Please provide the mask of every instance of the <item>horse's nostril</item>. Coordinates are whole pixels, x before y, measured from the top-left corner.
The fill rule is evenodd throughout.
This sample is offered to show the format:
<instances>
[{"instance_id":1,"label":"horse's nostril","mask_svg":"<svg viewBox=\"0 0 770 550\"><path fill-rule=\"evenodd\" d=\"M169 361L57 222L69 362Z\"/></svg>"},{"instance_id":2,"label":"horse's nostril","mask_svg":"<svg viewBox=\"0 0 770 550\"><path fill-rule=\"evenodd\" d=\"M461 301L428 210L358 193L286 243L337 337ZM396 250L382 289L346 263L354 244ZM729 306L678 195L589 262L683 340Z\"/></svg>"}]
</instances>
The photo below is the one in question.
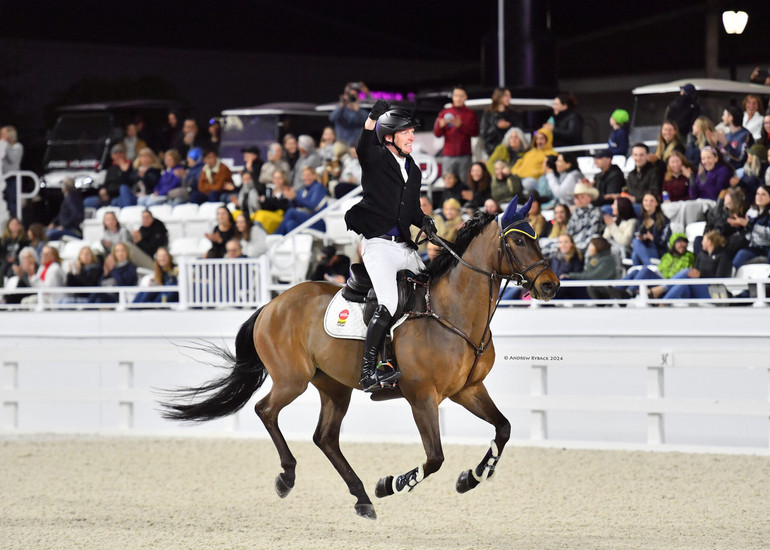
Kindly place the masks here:
<instances>
[{"instance_id":1,"label":"horse's nostril","mask_svg":"<svg viewBox=\"0 0 770 550\"><path fill-rule=\"evenodd\" d=\"M557 289L557 283L549 282L543 282L541 286L544 292L549 294L553 292Z\"/></svg>"}]
</instances>

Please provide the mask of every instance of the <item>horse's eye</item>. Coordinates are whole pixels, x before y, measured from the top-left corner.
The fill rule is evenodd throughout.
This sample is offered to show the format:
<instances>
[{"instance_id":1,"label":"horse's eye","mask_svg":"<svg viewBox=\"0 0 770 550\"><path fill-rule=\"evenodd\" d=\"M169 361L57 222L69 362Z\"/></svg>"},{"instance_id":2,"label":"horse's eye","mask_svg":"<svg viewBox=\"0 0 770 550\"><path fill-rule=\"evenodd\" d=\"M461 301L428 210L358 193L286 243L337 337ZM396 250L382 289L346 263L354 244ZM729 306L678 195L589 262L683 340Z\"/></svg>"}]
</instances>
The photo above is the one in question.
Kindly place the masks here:
<instances>
[{"instance_id":1,"label":"horse's eye","mask_svg":"<svg viewBox=\"0 0 770 550\"><path fill-rule=\"evenodd\" d=\"M525 242L523 238L519 236L515 236L513 240L515 245L518 246L524 246Z\"/></svg>"}]
</instances>

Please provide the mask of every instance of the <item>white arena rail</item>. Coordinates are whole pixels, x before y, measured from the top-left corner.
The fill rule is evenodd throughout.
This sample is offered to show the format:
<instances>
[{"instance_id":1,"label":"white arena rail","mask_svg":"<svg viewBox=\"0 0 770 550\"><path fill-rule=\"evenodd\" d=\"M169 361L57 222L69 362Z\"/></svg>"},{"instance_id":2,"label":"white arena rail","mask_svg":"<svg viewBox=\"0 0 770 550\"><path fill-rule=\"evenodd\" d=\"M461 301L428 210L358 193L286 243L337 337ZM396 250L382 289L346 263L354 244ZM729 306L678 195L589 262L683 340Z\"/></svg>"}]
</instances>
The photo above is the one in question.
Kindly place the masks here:
<instances>
[{"instance_id":1,"label":"white arena rail","mask_svg":"<svg viewBox=\"0 0 770 550\"><path fill-rule=\"evenodd\" d=\"M511 422L514 443L598 448L692 450L770 454L770 341L767 337L767 313L762 308L506 308L499 311L493 323L497 364L486 381L490 393ZM181 347L200 337L232 346L234 336L251 311L206 309L181 311L139 311L17 312L0 314L2 433L138 433L160 435L229 433L268 437L253 411L253 403L271 386L269 381L243 410L229 418L188 428L159 418L154 389L195 385L222 373L199 362L200 352ZM342 430L346 439L418 440L409 408L402 400L374 403L362 392L356 392ZM449 401L441 405L441 430L447 441L486 442L492 437L492 428ZM282 412L281 425L292 438L311 438L319 408L317 394L312 388Z\"/></svg>"}]
</instances>

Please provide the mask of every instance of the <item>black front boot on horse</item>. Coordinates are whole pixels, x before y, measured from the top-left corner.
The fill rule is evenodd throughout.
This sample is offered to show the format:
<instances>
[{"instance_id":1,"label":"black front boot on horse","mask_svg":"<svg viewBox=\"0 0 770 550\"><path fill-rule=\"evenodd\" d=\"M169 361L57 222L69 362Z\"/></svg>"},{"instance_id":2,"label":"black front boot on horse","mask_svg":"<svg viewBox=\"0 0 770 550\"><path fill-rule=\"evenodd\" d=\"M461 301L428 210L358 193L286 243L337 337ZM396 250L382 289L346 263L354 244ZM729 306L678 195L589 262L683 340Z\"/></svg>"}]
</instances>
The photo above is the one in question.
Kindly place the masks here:
<instances>
[{"instance_id":1,"label":"black front boot on horse","mask_svg":"<svg viewBox=\"0 0 770 550\"><path fill-rule=\"evenodd\" d=\"M387 308L380 304L375 311L368 325L365 343L361 378L360 385L365 392L373 392L383 388L393 387L402 374L388 362L378 364L378 355L388 331L392 318Z\"/></svg>"}]
</instances>

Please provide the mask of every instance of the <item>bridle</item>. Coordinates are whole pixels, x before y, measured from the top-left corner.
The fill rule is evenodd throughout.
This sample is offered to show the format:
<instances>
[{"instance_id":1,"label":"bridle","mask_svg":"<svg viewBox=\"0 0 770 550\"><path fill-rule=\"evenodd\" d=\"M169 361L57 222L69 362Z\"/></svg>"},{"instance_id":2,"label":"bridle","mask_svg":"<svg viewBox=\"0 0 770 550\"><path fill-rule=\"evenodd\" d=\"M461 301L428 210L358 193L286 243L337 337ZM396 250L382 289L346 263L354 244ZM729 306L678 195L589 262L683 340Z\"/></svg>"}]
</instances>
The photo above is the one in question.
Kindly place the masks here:
<instances>
[{"instance_id":1,"label":"bridle","mask_svg":"<svg viewBox=\"0 0 770 550\"><path fill-rule=\"evenodd\" d=\"M496 282L502 280L506 281L502 291L506 289L509 282L513 280L516 284L531 292L539 276L549 268L547 261L542 258L522 269L507 239L508 234L512 232L518 232L535 241L537 237L516 227L528 223L526 219L522 218L513 222L504 228L499 224L499 241L497 257L497 269L493 271L488 271L467 262L453 250L451 246L437 235L428 235L426 239L442 247L448 252L462 265L488 278L489 286L489 295L487 321L478 346L464 332L432 310L430 298L430 279L425 283L426 289L425 299L426 305L426 312L414 312L409 315L413 318L428 317L437 320L441 325L457 334L467 341L475 350L475 358L466 380L466 384L470 380L479 360L491 342L491 334L490 329L491 321L502 297L502 292L498 292L496 298L494 288ZM511 269L511 274L502 273L504 257ZM533 278L529 279L526 274L539 267L541 268Z\"/></svg>"}]
</instances>

